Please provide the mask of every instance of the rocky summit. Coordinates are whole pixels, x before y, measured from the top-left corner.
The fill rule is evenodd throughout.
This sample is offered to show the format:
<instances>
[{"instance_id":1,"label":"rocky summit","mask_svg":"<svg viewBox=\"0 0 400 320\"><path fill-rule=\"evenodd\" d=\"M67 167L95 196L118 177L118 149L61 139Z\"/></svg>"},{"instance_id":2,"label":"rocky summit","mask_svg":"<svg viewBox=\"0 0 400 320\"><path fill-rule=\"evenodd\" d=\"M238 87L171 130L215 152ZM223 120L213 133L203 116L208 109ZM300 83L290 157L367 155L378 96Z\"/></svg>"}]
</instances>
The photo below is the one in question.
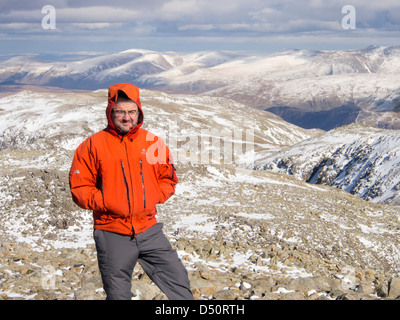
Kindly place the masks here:
<instances>
[{"instance_id":1,"label":"rocky summit","mask_svg":"<svg viewBox=\"0 0 400 320\"><path fill-rule=\"evenodd\" d=\"M252 109L226 99L173 95L143 91L143 102L146 114L146 127L166 134L169 145L179 136L175 160L179 182L174 196L164 204L158 206L158 221L164 224L164 230L188 270L194 297L198 300L385 300L400 299L399 205L368 201L332 186L310 184L285 174L247 168L249 154L244 147L248 142L245 125L252 125L254 141L254 157L261 159L267 154L316 136L322 133L297 128L267 113ZM97 257L92 235L93 230L91 213L79 208L72 202L68 181L68 172L74 150L83 139L104 126L105 92L100 90L95 92L65 93L58 95L34 92L21 92L0 98L0 120L2 124L0 135L0 212L2 220L0 227L0 299L43 300L104 300L105 296L97 264ZM237 159L199 161L201 153L214 150L212 140L200 152L191 141L206 128L210 134L212 128L221 133L223 128L241 128L243 142L232 134L232 142L244 146ZM166 300L165 295L153 284L138 263L132 277L132 300ZM19 124L8 118L11 112L20 112ZM174 117L174 123L157 127L160 120ZM175 126L179 128L175 136Z\"/></svg>"}]
</instances>

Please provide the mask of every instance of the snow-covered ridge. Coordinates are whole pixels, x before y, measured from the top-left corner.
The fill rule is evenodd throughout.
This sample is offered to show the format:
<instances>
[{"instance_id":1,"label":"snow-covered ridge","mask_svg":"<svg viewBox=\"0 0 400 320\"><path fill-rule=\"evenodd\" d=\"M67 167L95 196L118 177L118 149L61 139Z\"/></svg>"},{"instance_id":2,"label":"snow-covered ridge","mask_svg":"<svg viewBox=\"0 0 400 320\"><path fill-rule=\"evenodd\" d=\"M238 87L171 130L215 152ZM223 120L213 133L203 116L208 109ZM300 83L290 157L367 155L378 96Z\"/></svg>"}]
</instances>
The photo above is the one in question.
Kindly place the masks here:
<instances>
[{"instance_id":1,"label":"snow-covered ridge","mask_svg":"<svg viewBox=\"0 0 400 320\"><path fill-rule=\"evenodd\" d=\"M386 130L358 125L350 125L330 131L322 135L308 140L287 148L270 157L260 160L256 166L260 169L264 169L279 173L286 173L311 183L331 185L342 189L367 200L386 203L400 204L400 130Z\"/></svg>"},{"instance_id":2,"label":"snow-covered ridge","mask_svg":"<svg viewBox=\"0 0 400 320\"><path fill-rule=\"evenodd\" d=\"M288 123L270 113L254 109L229 99L203 96L175 95L141 89L141 99L145 116L144 128L158 135L170 145L175 153L175 162L194 161L189 157L194 157L200 162L203 154L209 154L213 148L220 148L214 157L210 156L209 160L218 162L226 156L225 160L240 165L252 164L256 158L268 154L282 146L291 145L320 133L315 130L306 130ZM105 111L107 103L107 89L90 92L59 93L24 91L4 97L0 99L0 150L21 148L33 150L74 150L86 137L106 127ZM225 154L226 150L232 154Z\"/></svg>"},{"instance_id":3,"label":"snow-covered ridge","mask_svg":"<svg viewBox=\"0 0 400 320\"><path fill-rule=\"evenodd\" d=\"M334 110L340 107L350 107L355 114L340 121L334 116L327 126L331 128L352 122L356 122L394 129L400 127L399 109L400 89L398 82L400 74L400 47L369 47L363 50L335 51L321 51L295 50L276 53L210 52L181 53L171 52L159 52L135 49L77 61L43 62L24 57L16 57L0 63L0 84L36 84L78 89L95 89L108 87L111 83L132 82L142 87L182 93L203 94L230 98L247 105L264 109L288 107L303 110L311 119L315 112Z\"/></svg>"}]
</instances>

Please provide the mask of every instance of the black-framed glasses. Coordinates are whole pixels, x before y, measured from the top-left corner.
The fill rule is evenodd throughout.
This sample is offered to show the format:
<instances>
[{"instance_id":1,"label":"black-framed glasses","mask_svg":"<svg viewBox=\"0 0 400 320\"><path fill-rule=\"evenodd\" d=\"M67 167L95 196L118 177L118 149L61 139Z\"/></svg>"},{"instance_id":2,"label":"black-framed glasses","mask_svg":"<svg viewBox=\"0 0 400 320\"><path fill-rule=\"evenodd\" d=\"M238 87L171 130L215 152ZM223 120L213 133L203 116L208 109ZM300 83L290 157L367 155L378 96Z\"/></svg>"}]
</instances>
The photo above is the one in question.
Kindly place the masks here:
<instances>
[{"instance_id":1,"label":"black-framed glasses","mask_svg":"<svg viewBox=\"0 0 400 320\"><path fill-rule=\"evenodd\" d=\"M127 111L121 110L112 110L112 112L115 116L119 117L123 117L123 116L127 115L131 117L133 117L137 115L138 115L139 111L137 110L131 110Z\"/></svg>"}]
</instances>

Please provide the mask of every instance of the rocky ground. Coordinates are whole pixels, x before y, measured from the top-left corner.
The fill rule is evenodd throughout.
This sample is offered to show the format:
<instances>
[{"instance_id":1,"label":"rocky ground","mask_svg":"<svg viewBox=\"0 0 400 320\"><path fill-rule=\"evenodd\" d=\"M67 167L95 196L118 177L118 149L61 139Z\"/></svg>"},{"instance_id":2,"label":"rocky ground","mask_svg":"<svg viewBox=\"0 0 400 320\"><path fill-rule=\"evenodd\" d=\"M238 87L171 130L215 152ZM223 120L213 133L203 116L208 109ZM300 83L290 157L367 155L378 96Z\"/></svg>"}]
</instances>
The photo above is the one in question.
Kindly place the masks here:
<instances>
[{"instance_id":1,"label":"rocky ground","mask_svg":"<svg viewBox=\"0 0 400 320\"><path fill-rule=\"evenodd\" d=\"M293 247L279 243L268 246L257 254L249 256L249 263L254 265L253 271L235 266L224 272L213 267L221 258L222 254L244 249L242 243L230 244L222 244L220 248L216 248L209 243L179 239L174 246L179 249L184 263L189 266L189 275L191 286L195 299L238 300L246 299L279 300L355 300L400 299L400 277L389 277L383 273L370 269L358 269L347 279L337 275L349 274L351 270L327 260L322 260L312 254L300 251ZM0 249L0 289L0 299L67 300L101 300L105 298L100 275L97 266L96 251L93 245L89 245L85 248L75 248L57 249L50 247L41 252L31 249L29 245L11 243L2 241ZM132 281L132 299L166 299L165 295L156 287L138 265L135 269ZM306 277L292 278L290 270L298 267L307 269L311 276ZM268 273L256 272L257 267L267 264L273 272ZM191 263L194 256L200 256L204 262Z\"/></svg>"},{"instance_id":2,"label":"rocky ground","mask_svg":"<svg viewBox=\"0 0 400 320\"><path fill-rule=\"evenodd\" d=\"M199 205L202 200L190 194L192 189L186 187L177 191L177 198L159 210L160 221L165 224L165 231L188 270L192 290L196 299L232 300L237 299L295 300L346 299L352 300L393 299L400 298L400 279L389 259L385 262L378 257L382 264L368 262L368 255L359 257L354 253L346 258L347 247L339 245L331 251L310 246L314 240L293 241L294 233L288 238L281 234L296 231L290 227L293 222L302 224L306 222L312 224L312 220L302 221L292 216L297 222L288 220L280 225L276 219L277 232L272 232L271 219L259 212L259 219L254 219L241 215L233 208L229 214L229 203L222 204L215 201L202 209L209 214L207 219L199 206L197 213L186 216L192 222L190 227L176 213L177 206L182 209L180 214L185 216L181 201L186 201L186 208L193 211L194 200ZM5 203L4 209L13 213L16 220L23 219L26 224L18 223L20 237L18 241L11 231L1 234L0 255L0 299L58 300L100 300L105 298L97 263L96 251L93 243L71 247L61 247L63 231L73 229L77 235L91 229L90 222L80 218L73 212L78 212L82 217L87 213L77 209L70 199L66 172L27 169L23 178L18 178L18 174L11 175L8 192L15 195L13 201ZM288 177L259 172L249 184L270 200L272 191L280 193L284 190L290 192L290 182L300 184L292 188L301 190L302 183ZM132 299L166 299L165 295L153 284L138 264L132 277ZM221 168L217 171L203 166L188 165L180 174L184 186L190 182L192 177L203 172L203 178L210 177L210 172L228 174L235 173ZM342 201L348 200L348 214L354 205L364 204L365 212L371 208L384 210L388 215L390 207L368 203L338 190L328 189L339 193ZM280 179L282 189L273 186L273 180L268 184L261 183L261 177ZM282 207L280 219L290 219L289 210ZM233 201L240 200L235 196L236 190L227 185ZM248 192L248 183L242 183L240 194ZM221 176L214 176L214 184L225 182ZM247 200L247 205L252 205L250 199L262 201L260 197L254 195ZM329 233L331 225L327 224L319 231ZM300 200L297 204L299 214L304 208ZM269 214L273 214L275 204L271 203ZM398 228L398 222L393 221L394 229ZM286 202L280 206L297 205ZM207 194L202 196L210 197L214 190ZM358 245L354 237L354 248ZM242 172L235 172L238 178ZM325 239L327 248L329 239ZM20 209L15 211L11 207Z\"/></svg>"}]
</instances>

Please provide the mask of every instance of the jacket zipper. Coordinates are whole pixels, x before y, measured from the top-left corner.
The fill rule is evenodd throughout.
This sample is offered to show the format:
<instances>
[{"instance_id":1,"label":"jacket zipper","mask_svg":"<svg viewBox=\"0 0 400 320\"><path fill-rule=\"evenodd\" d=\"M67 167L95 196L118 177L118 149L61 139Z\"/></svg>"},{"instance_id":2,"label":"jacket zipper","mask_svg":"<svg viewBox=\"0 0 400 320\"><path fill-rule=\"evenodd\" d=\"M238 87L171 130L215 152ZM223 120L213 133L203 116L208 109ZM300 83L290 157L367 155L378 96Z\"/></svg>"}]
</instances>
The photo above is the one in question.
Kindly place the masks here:
<instances>
[{"instance_id":1,"label":"jacket zipper","mask_svg":"<svg viewBox=\"0 0 400 320\"><path fill-rule=\"evenodd\" d=\"M146 208L146 202L145 189L144 180L143 171L142 160L140 160L140 171L142 182L143 195L144 203L144 208Z\"/></svg>"},{"instance_id":2,"label":"jacket zipper","mask_svg":"<svg viewBox=\"0 0 400 320\"><path fill-rule=\"evenodd\" d=\"M171 175L171 179L173 179L175 174L175 169L174 165L170 160L169 158L168 161L170 163L171 167L172 174Z\"/></svg>"},{"instance_id":3,"label":"jacket zipper","mask_svg":"<svg viewBox=\"0 0 400 320\"><path fill-rule=\"evenodd\" d=\"M133 211L131 207L130 199L129 194L129 187L123 163L122 159L121 161L121 164L124 176L125 183L126 187L126 191L129 205L129 208L132 231L132 236L133 238L136 234L134 229L132 215L133 215ZM128 166L130 168L129 160L129 156L127 147L127 143L125 141L124 145L127 158ZM133 186L132 179L132 175L130 175L130 181L132 186ZM124 141L124 136L122 136L120 142L123 143ZM134 140L130 139L131 142Z\"/></svg>"},{"instance_id":4,"label":"jacket zipper","mask_svg":"<svg viewBox=\"0 0 400 320\"><path fill-rule=\"evenodd\" d=\"M124 165L122 160L121 162L121 166L123 174L125 185L126 192L128 203L129 208L129 212L131 212L130 198L129 195L129 188L125 172L125 170Z\"/></svg>"}]
</instances>

